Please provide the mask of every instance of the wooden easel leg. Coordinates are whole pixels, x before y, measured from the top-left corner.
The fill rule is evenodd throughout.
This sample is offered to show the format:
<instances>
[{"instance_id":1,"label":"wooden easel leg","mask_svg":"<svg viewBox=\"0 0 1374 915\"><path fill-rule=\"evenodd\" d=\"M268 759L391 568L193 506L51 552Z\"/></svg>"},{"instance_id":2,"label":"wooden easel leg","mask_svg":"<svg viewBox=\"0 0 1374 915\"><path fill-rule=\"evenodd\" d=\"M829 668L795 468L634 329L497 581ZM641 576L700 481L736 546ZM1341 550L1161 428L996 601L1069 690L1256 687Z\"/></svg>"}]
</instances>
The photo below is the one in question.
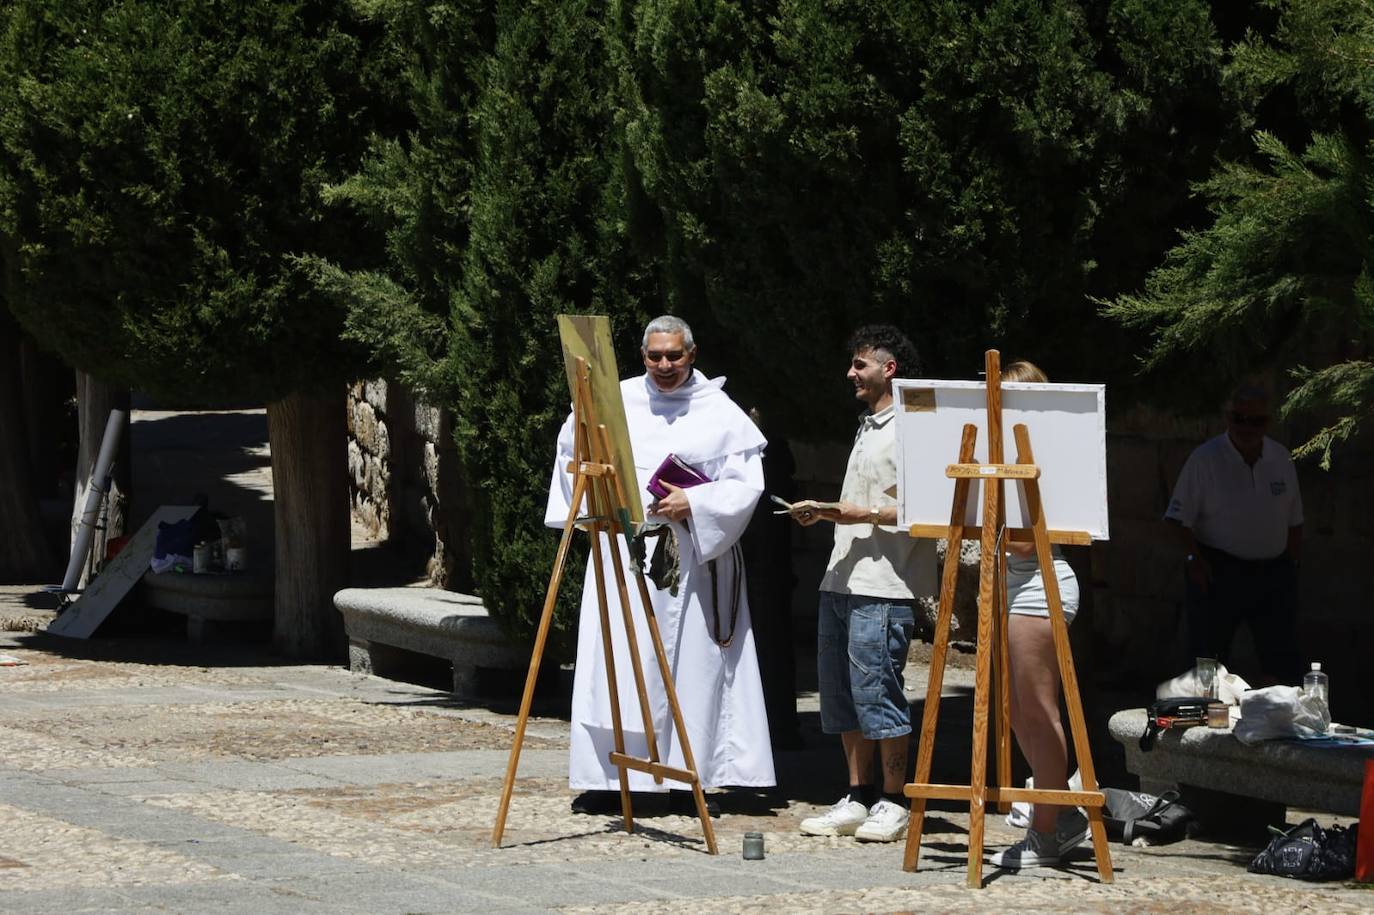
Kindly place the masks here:
<instances>
[{"instance_id":1,"label":"wooden easel leg","mask_svg":"<svg viewBox=\"0 0 1374 915\"><path fill-rule=\"evenodd\" d=\"M505 776L492 837L492 847L499 847L503 834L536 682L559 589L564 572L577 516L580 510L585 492L585 477L575 476L570 508L557 551L536 636Z\"/></svg>"},{"instance_id":2,"label":"wooden easel leg","mask_svg":"<svg viewBox=\"0 0 1374 915\"><path fill-rule=\"evenodd\" d=\"M602 528L599 524L591 537L591 561L593 565L597 591L599 617L601 628L603 654L612 719L615 751L619 754L625 754L625 745L611 628L603 563L604 559L601 541ZM633 818L628 769L623 765L617 764L618 776L624 825L627 832L633 833ZM634 658L635 647L632 639L629 644L630 657ZM652 729L648 739L652 742Z\"/></svg>"},{"instance_id":3,"label":"wooden easel leg","mask_svg":"<svg viewBox=\"0 0 1374 915\"><path fill-rule=\"evenodd\" d=\"M913 785L929 784L952 614L960 565L960 555L969 488L968 480L956 480L944 563L941 576L940 597L919 740ZM913 871L917 868L927 800L923 797L912 797L903 864L904 871ZM964 463L972 460L976 435L976 426L969 424L964 426L958 460Z\"/></svg>"},{"instance_id":4,"label":"wooden easel leg","mask_svg":"<svg viewBox=\"0 0 1374 915\"><path fill-rule=\"evenodd\" d=\"M1037 480L1023 481L1038 558L1049 610L1062 686L1084 791L1097 792L1098 788L1080 695L1057 578L1054 568L1052 550L1043 513ZM1114 878L1101 806L1089 805L1087 809L1097 866L1102 883L1112 883ZM1018 448L1018 463L1034 464L1028 432L1025 426L1018 424L1014 430Z\"/></svg>"},{"instance_id":5,"label":"wooden easel leg","mask_svg":"<svg viewBox=\"0 0 1374 915\"><path fill-rule=\"evenodd\" d=\"M994 650L992 627L996 602L994 589L995 567L997 560L997 527L998 509L997 486L995 481L985 481L981 544L979 605L970 787L968 858L968 886L975 889L981 886L982 861L985 828L988 721L991 692L991 669Z\"/></svg>"},{"instance_id":6,"label":"wooden easel leg","mask_svg":"<svg viewBox=\"0 0 1374 915\"><path fill-rule=\"evenodd\" d=\"M1011 663L1009 649L1009 628L1006 583L1006 554L999 550L995 588L994 628L996 647L996 655L994 659L994 680L996 688L997 785L1004 787L1012 787L1011 762L1010 689ZM1004 814L1010 811L1011 801L1002 800L997 805L998 812Z\"/></svg>"},{"instance_id":7,"label":"wooden easel leg","mask_svg":"<svg viewBox=\"0 0 1374 915\"><path fill-rule=\"evenodd\" d=\"M649 703L642 661L639 652L638 638L628 592L620 547L618 525L613 523L609 531L610 554L613 561L612 566L621 607L623 624L626 632L630 659L645 732L649 759L654 762L661 761L657 745L657 738L652 711ZM655 775L655 782L661 784L662 776ZM662 673L665 680L671 679L666 671Z\"/></svg>"},{"instance_id":8,"label":"wooden easel leg","mask_svg":"<svg viewBox=\"0 0 1374 915\"><path fill-rule=\"evenodd\" d=\"M708 852L714 856L718 851L713 829L677 694L673 674L662 640L651 598L641 570L635 567L634 574L646 617L646 624L654 650L666 696L683 756L685 768L691 774L690 783ZM616 555L617 582L623 601L626 594L626 587L619 561L619 545L612 537L612 548ZM638 664L638 656L636 651L636 677L643 709L648 709L642 672ZM607 431L601 426L600 435L603 448L608 452L610 448ZM620 497L620 504L624 504L625 497L618 479L614 482ZM658 761L656 743L650 742L651 760ZM655 773L655 779L661 783L661 776ZM629 627L628 604L623 604L626 608Z\"/></svg>"},{"instance_id":9,"label":"wooden easel leg","mask_svg":"<svg viewBox=\"0 0 1374 915\"><path fill-rule=\"evenodd\" d=\"M718 854L716 840L684 718L678 698L670 664L664 646L643 575L636 569L635 576L646 612L649 632L661 672L666 695L684 761L684 767L692 773L691 785L708 852L713 855Z\"/></svg>"}]
</instances>

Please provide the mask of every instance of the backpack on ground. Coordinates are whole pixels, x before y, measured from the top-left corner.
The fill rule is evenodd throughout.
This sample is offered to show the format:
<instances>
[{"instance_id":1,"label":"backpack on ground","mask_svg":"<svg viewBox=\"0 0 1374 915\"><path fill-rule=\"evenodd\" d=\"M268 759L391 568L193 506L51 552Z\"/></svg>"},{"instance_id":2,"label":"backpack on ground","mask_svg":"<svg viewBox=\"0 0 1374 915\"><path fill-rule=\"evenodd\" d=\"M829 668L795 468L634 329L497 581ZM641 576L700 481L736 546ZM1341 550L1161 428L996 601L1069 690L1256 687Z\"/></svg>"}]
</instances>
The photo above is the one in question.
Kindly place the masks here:
<instances>
[{"instance_id":1,"label":"backpack on ground","mask_svg":"<svg viewBox=\"0 0 1374 915\"><path fill-rule=\"evenodd\" d=\"M1357 825L1348 828L1337 825L1327 828L1320 826L1314 818L1310 818L1285 832L1270 826L1273 837L1266 848L1258 854L1247 868L1251 872L1318 881L1347 879L1353 876L1355 862Z\"/></svg>"},{"instance_id":2,"label":"backpack on ground","mask_svg":"<svg viewBox=\"0 0 1374 915\"><path fill-rule=\"evenodd\" d=\"M1147 793L1114 788L1102 788L1105 800L1103 815L1108 837L1131 845L1138 839L1143 839L1149 844L1164 844L1186 838L1189 827L1196 820L1193 812L1179 802L1179 792L1171 790L1158 797Z\"/></svg>"}]
</instances>

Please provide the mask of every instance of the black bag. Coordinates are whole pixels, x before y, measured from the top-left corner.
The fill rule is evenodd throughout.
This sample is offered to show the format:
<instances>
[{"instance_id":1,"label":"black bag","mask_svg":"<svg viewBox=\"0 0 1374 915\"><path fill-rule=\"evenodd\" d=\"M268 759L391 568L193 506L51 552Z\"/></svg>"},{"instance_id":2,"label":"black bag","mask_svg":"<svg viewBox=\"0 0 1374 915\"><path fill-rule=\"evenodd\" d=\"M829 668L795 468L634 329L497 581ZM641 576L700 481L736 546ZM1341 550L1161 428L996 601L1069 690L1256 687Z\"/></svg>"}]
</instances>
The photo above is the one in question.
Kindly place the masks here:
<instances>
[{"instance_id":1,"label":"black bag","mask_svg":"<svg viewBox=\"0 0 1374 915\"><path fill-rule=\"evenodd\" d=\"M1147 752L1151 750L1159 733L1168 728L1196 726L1206 722L1208 705L1214 700L1204 697L1172 697L1156 701L1147 709L1147 724L1146 729L1139 742L1140 750Z\"/></svg>"},{"instance_id":2,"label":"black bag","mask_svg":"<svg viewBox=\"0 0 1374 915\"><path fill-rule=\"evenodd\" d=\"M1348 828L1337 825L1327 828L1321 827L1313 817L1285 832L1270 826L1274 837L1247 867L1249 872L1275 875L1315 881L1345 879L1353 877L1358 823Z\"/></svg>"},{"instance_id":3,"label":"black bag","mask_svg":"<svg viewBox=\"0 0 1374 915\"><path fill-rule=\"evenodd\" d=\"M1195 820L1194 813L1178 801L1179 793L1170 789L1160 796L1114 788L1102 788L1105 799L1103 814L1108 837L1130 845L1136 837L1145 837L1153 844L1162 844L1179 840L1185 837L1189 827Z\"/></svg>"}]
</instances>

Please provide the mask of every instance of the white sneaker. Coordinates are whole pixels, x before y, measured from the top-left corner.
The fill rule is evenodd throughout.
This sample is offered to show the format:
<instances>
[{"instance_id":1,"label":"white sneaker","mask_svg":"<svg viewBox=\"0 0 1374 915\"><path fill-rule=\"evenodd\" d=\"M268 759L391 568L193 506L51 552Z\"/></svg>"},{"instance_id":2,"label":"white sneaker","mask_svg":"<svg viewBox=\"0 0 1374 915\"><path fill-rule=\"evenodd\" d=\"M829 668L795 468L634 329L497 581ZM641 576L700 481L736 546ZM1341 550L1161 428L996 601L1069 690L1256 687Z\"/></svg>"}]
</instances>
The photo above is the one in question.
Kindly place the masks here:
<instances>
[{"instance_id":1,"label":"white sneaker","mask_svg":"<svg viewBox=\"0 0 1374 915\"><path fill-rule=\"evenodd\" d=\"M805 819L800 823L800 831L804 834L816 836L832 836L853 835L859 827L868 819L869 811L864 805L845 796L823 814Z\"/></svg>"},{"instance_id":2,"label":"white sneaker","mask_svg":"<svg viewBox=\"0 0 1374 915\"><path fill-rule=\"evenodd\" d=\"M868 817L854 833L856 839L863 841L890 842L902 838L907 830L909 815L909 810L886 799L881 799L871 809Z\"/></svg>"}]
</instances>

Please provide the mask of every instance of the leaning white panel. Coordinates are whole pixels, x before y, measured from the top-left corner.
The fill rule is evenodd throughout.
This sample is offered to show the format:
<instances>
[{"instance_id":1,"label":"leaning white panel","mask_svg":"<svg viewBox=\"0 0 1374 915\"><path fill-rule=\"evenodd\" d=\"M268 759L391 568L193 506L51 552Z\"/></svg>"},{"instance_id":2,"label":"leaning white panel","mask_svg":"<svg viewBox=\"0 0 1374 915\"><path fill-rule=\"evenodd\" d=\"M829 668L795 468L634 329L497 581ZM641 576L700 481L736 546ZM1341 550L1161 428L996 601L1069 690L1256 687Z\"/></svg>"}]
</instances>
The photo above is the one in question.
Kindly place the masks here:
<instances>
[{"instance_id":1,"label":"leaning white panel","mask_svg":"<svg viewBox=\"0 0 1374 915\"><path fill-rule=\"evenodd\" d=\"M1015 425L1026 424L1036 463L1041 468L1040 487L1047 528L1054 530L1085 531L1095 540L1108 540L1105 398L1105 385L1006 382L1001 385L1004 463L1016 460ZM957 462L963 426L970 423L978 427L975 460L987 462L986 388L983 382L921 379L896 379L893 384L897 435L899 524L905 528L915 523L948 526L955 482L944 475L947 465ZM1007 526L1029 527L1021 486L1009 481L1005 488ZM981 524L981 487L971 489L965 524Z\"/></svg>"}]
</instances>

